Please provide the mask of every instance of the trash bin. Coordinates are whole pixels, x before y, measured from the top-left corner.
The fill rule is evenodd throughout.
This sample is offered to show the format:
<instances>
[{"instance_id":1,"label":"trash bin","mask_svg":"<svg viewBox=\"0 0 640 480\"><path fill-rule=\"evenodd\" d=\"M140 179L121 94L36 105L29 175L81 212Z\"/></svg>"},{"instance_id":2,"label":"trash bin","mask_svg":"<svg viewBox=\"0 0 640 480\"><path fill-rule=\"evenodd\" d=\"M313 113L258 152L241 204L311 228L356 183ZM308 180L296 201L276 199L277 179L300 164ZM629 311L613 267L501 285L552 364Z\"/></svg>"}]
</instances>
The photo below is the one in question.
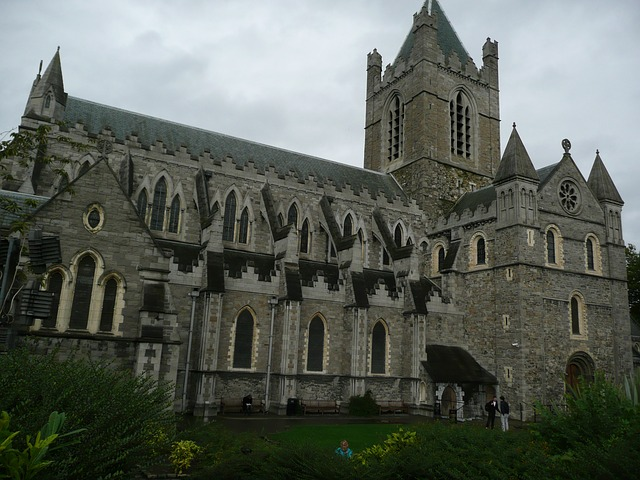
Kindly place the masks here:
<instances>
[{"instance_id":1,"label":"trash bin","mask_svg":"<svg viewBox=\"0 0 640 480\"><path fill-rule=\"evenodd\" d=\"M299 409L299 400L296 398L289 398L287 401L286 415L289 416L296 415Z\"/></svg>"}]
</instances>

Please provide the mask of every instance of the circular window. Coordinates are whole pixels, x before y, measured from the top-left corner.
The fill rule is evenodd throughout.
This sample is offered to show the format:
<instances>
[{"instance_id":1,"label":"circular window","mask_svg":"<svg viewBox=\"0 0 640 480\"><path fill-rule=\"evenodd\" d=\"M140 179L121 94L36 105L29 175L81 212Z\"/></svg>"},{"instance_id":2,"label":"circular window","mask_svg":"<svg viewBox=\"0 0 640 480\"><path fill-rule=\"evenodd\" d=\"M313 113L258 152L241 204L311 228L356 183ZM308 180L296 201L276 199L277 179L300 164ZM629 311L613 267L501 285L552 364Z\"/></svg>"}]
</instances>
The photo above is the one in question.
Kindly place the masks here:
<instances>
[{"instance_id":1,"label":"circular window","mask_svg":"<svg viewBox=\"0 0 640 480\"><path fill-rule=\"evenodd\" d=\"M104 222L104 210L98 203L89 205L83 214L83 222L86 229L91 232L95 233L101 230L103 226Z\"/></svg>"},{"instance_id":2,"label":"circular window","mask_svg":"<svg viewBox=\"0 0 640 480\"><path fill-rule=\"evenodd\" d=\"M560 183L558 193L559 201L565 211L570 214L575 214L579 213L581 206L581 195L578 187L572 180L565 180Z\"/></svg>"}]
</instances>

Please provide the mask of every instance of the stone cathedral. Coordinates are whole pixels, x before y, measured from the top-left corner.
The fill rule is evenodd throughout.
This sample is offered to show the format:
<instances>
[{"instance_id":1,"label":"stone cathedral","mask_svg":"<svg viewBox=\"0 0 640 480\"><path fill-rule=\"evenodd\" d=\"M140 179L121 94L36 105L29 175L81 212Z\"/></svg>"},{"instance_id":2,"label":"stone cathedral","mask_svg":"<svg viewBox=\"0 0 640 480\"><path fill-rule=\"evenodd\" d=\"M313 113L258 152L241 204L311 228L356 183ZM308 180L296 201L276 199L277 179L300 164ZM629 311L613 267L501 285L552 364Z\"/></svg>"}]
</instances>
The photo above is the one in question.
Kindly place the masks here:
<instances>
[{"instance_id":1,"label":"stone cathedral","mask_svg":"<svg viewBox=\"0 0 640 480\"><path fill-rule=\"evenodd\" d=\"M2 269L10 268L12 247L24 245L18 262L30 265L24 285L13 285L3 314L14 318L14 343L27 343L35 352L77 353L175 384L175 409L203 416L215 415L251 393L255 405L274 414L285 414L293 398L303 403L334 403L344 413L351 397L369 392L379 402L397 402L413 415L454 415L460 420L481 416L486 397L506 395L515 417L532 418L534 401L547 404L561 400L567 386L601 371L616 381L633 369L621 213L623 201L597 152L587 179L572 160L571 143L558 132L558 158L531 159L515 126L501 151L498 43L488 38L482 49L482 63L476 66L436 0L428 0L416 15L396 58L385 67L376 49L367 55L364 169L350 166L77 98L65 91L59 50L33 83L20 124L21 132L51 126L47 152L59 160L47 165L13 163L1 195L22 202L36 200L28 233L22 237L4 232L2 239ZM59 137L88 146L80 151Z\"/></svg>"}]
</instances>

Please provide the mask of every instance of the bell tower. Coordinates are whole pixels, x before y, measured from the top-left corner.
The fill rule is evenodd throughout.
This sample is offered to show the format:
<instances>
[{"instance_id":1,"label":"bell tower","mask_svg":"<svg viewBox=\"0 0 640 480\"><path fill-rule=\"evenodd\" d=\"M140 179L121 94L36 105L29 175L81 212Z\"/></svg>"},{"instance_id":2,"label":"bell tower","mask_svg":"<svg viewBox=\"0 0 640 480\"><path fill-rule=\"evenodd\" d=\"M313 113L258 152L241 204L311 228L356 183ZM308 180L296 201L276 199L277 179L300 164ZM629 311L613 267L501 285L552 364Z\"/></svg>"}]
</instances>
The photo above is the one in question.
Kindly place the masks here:
<instances>
[{"instance_id":1,"label":"bell tower","mask_svg":"<svg viewBox=\"0 0 640 480\"><path fill-rule=\"evenodd\" d=\"M462 44L437 0L427 0L420 11L414 15L412 27L393 63L387 65L383 72L381 55L375 50L368 55L365 133L365 168L392 174L411 197L432 217L445 212L462 193L488 185L496 173L500 158L500 135L498 69L498 43L487 39L483 47L483 66L478 69Z\"/></svg>"}]
</instances>

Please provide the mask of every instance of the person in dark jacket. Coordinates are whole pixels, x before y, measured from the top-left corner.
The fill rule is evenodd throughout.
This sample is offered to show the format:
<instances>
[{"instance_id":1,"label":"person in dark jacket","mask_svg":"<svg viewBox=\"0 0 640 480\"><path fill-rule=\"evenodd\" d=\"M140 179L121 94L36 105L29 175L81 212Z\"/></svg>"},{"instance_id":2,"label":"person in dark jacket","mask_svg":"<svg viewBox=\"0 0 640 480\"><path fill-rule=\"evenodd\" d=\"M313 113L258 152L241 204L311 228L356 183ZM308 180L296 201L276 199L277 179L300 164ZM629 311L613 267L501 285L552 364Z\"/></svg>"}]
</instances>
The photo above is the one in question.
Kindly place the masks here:
<instances>
[{"instance_id":1,"label":"person in dark jacket","mask_svg":"<svg viewBox=\"0 0 640 480\"><path fill-rule=\"evenodd\" d=\"M506 401L504 396L500 396L499 410L501 417L501 423L502 431L509 431L509 418L510 410L509 403Z\"/></svg>"},{"instance_id":2,"label":"person in dark jacket","mask_svg":"<svg viewBox=\"0 0 640 480\"><path fill-rule=\"evenodd\" d=\"M494 396L492 400L488 402L485 406L485 410L487 411L488 415L486 425L486 429L494 428L495 417L498 410L498 406L497 397Z\"/></svg>"}]
</instances>

